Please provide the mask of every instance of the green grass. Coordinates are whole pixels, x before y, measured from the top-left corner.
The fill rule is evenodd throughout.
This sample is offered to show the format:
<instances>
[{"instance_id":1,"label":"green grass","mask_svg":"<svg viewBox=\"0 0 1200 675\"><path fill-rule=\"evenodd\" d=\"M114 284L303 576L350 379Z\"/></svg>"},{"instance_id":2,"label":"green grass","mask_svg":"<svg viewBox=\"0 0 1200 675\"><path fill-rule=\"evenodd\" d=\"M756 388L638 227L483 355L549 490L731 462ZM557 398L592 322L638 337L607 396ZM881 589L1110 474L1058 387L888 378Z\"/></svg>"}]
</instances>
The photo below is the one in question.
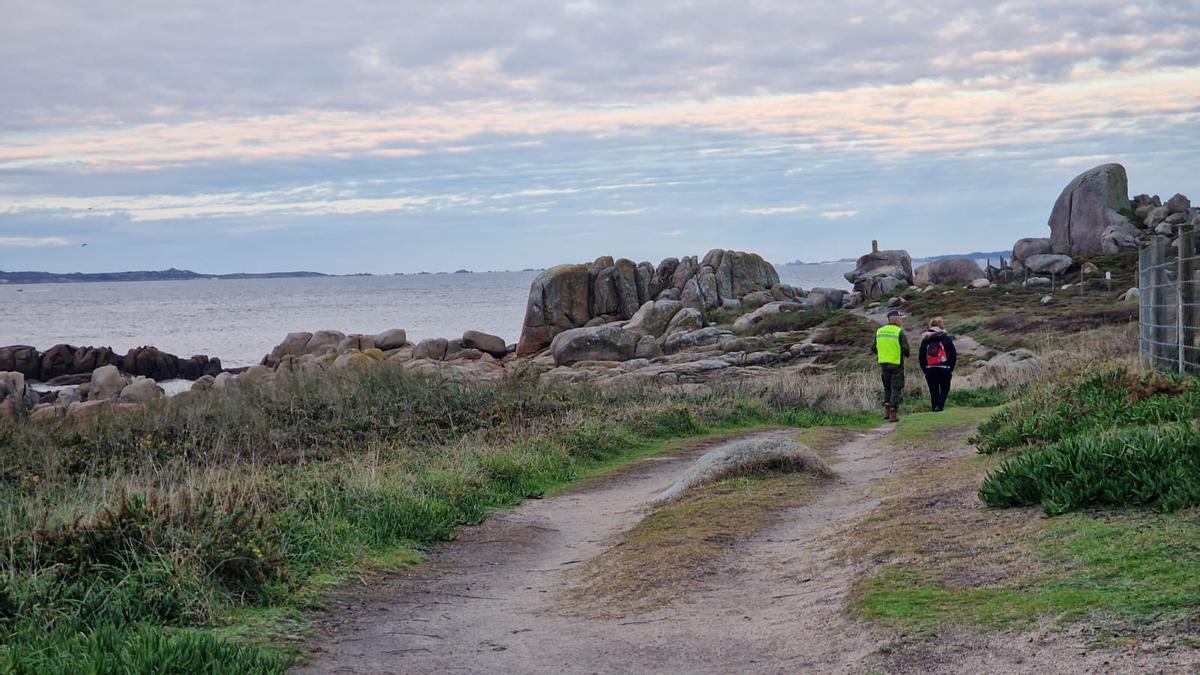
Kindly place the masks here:
<instances>
[{"instance_id":1,"label":"green grass","mask_svg":"<svg viewBox=\"0 0 1200 675\"><path fill-rule=\"evenodd\" d=\"M822 412L805 407L804 392L787 386L743 392L733 388L683 404L645 392L611 393L518 380L498 385L458 385L418 380L397 370L382 368L316 380L298 379L278 391L239 390L159 403L125 416L105 416L77 424L0 426L0 441L6 444L0 470L0 628L13 636L0 645L0 671L91 669L92 658L160 660L174 647L189 654L188 669L223 673L282 668L297 651L286 642L304 633L298 611L318 605L323 590L358 567L398 567L417 559L424 548L455 536L459 525L479 522L491 512L674 446L682 439L764 426L868 425L867 414ZM150 634L168 635L168 641L151 642Z\"/></svg>"},{"instance_id":2,"label":"green grass","mask_svg":"<svg viewBox=\"0 0 1200 675\"><path fill-rule=\"evenodd\" d=\"M1194 543L1200 538L1200 525L1190 516L1126 513L1102 521L1079 513L1056 521L1039 536L1030 555L1034 572L988 586L958 586L940 578L936 570L913 564L891 564L864 583L855 605L863 615L916 634L932 634L948 623L972 625L985 629L1005 629L1029 625L1043 617L1053 617L1065 622L1082 620L1102 614L1135 624L1183 619L1192 615L1200 603L1200 551Z\"/></svg>"},{"instance_id":3,"label":"green grass","mask_svg":"<svg viewBox=\"0 0 1200 675\"><path fill-rule=\"evenodd\" d=\"M943 412L924 412L901 415L893 436L894 441L901 444L916 445L934 443L948 431L972 427L995 412L993 408L947 407Z\"/></svg>"}]
</instances>

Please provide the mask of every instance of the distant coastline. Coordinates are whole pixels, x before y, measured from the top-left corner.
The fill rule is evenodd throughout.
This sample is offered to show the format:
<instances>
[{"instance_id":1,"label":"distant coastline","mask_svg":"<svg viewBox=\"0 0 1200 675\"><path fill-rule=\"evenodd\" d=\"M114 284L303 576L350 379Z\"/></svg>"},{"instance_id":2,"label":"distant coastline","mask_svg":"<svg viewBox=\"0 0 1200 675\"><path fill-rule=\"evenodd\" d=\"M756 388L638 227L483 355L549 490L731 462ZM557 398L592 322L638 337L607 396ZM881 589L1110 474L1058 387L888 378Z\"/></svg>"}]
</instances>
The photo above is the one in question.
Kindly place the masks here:
<instances>
[{"instance_id":1,"label":"distant coastline","mask_svg":"<svg viewBox=\"0 0 1200 675\"><path fill-rule=\"evenodd\" d=\"M150 271L134 271L95 273L59 273L36 271L0 271L0 285L17 285L157 281L224 280L304 278L320 278L427 275L474 274L472 270L461 269L454 272L431 272L425 271L414 273L399 272L389 275L377 275L369 273L334 274L306 271L251 273L210 274L171 268L166 270ZM541 270L528 268L521 272L535 272Z\"/></svg>"},{"instance_id":2,"label":"distant coastline","mask_svg":"<svg viewBox=\"0 0 1200 675\"><path fill-rule=\"evenodd\" d=\"M83 283L145 281L192 280L214 279L223 280L322 277L331 276L322 273L302 271L262 273L205 274L192 271L172 268L166 270L154 271L135 271L100 273L57 273L33 271L13 272L0 271L0 284L18 284L23 285L57 283Z\"/></svg>"},{"instance_id":3,"label":"distant coastline","mask_svg":"<svg viewBox=\"0 0 1200 675\"><path fill-rule=\"evenodd\" d=\"M342 277L376 276L369 273L358 273L341 275L307 271L256 273L205 274L192 271L170 268L165 270L149 271L132 271L97 273L58 273L38 271L0 271L0 285L24 285L148 281L225 280ZM966 254L951 254L918 258L913 260L932 261L950 258L965 257L977 259L996 258L1009 255L1008 251L994 252L974 252ZM836 260L808 262L797 260L781 264L786 266L847 264L855 262L855 258L844 258ZM476 272L466 269L459 269L452 272L431 272L425 271L414 273L397 272L389 276L445 274L471 274ZM536 268L525 268L522 272L541 271Z\"/></svg>"}]
</instances>

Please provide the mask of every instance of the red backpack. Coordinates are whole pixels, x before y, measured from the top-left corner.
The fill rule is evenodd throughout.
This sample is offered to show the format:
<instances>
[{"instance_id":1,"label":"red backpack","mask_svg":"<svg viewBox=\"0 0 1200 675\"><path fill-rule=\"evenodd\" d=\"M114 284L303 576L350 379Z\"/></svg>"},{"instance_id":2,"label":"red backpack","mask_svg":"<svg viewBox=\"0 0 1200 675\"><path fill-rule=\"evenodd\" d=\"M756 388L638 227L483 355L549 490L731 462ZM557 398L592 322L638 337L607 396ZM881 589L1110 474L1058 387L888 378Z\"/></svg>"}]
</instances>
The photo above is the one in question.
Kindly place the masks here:
<instances>
[{"instance_id":1,"label":"red backpack","mask_svg":"<svg viewBox=\"0 0 1200 675\"><path fill-rule=\"evenodd\" d=\"M944 365L948 362L948 358L944 346L940 340L928 342L926 350L926 366L937 366Z\"/></svg>"}]
</instances>

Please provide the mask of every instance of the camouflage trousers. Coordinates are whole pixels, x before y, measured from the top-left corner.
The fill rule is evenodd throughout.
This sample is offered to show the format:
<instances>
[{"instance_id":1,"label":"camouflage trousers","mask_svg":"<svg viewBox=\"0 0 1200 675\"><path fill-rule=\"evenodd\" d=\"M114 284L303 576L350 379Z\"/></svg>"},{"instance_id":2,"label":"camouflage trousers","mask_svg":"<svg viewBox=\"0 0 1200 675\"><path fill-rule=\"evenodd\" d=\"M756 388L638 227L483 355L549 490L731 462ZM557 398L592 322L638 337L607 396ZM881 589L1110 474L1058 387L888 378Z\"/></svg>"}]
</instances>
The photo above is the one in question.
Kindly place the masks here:
<instances>
[{"instance_id":1,"label":"camouflage trousers","mask_svg":"<svg viewBox=\"0 0 1200 675\"><path fill-rule=\"evenodd\" d=\"M882 379L884 390L884 405L895 408L899 408L903 398L903 393L905 386L905 373L902 365L886 364L881 364L882 375Z\"/></svg>"}]
</instances>

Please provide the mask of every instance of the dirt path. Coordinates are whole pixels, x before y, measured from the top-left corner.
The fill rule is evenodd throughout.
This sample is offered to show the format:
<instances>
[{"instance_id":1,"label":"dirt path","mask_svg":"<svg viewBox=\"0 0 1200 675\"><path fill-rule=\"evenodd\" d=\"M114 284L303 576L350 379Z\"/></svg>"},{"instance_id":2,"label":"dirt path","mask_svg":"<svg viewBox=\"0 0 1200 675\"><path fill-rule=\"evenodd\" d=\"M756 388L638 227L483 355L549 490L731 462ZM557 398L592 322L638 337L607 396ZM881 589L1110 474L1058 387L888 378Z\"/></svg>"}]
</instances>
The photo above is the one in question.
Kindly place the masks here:
<instances>
[{"instance_id":1,"label":"dirt path","mask_svg":"<svg viewBox=\"0 0 1200 675\"><path fill-rule=\"evenodd\" d=\"M882 430L868 432L835 450L829 457L839 475L813 502L784 515L781 523L742 545L728 560L731 566L704 590L657 612L624 619L597 619L568 615L559 603L577 565L603 551L609 538L636 523L644 515L647 501L674 481L712 442L641 463L617 475L546 500L530 501L465 531L459 540L438 549L427 565L372 592L372 598L351 600L323 626L328 637L317 646L314 660L299 672L412 673L453 672L736 672L749 668L759 672L850 671L878 646L878 637L864 627L849 626L843 612L854 571L831 560L838 550L838 531L866 515L878 503L872 487L897 469ZM770 430L754 434L792 434L790 430Z\"/></svg>"}]
</instances>

